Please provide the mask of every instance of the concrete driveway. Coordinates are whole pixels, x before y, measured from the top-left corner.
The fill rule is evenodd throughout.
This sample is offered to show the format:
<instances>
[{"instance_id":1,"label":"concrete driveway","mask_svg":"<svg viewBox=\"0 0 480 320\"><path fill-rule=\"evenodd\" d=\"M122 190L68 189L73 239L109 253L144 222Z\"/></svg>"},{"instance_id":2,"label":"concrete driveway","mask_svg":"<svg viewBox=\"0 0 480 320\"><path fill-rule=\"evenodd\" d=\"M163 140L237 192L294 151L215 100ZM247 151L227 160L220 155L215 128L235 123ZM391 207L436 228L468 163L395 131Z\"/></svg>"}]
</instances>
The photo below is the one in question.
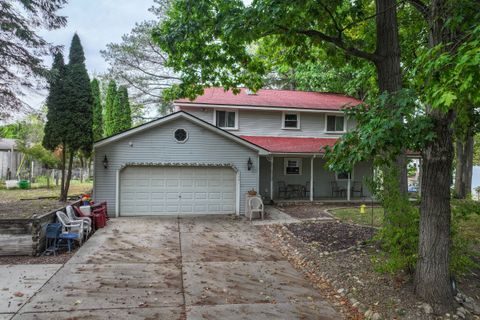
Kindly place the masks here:
<instances>
[{"instance_id":1,"label":"concrete driveway","mask_svg":"<svg viewBox=\"0 0 480 320\"><path fill-rule=\"evenodd\" d=\"M319 294L261 235L257 227L244 220L238 220L230 216L203 216L179 218L121 218L111 220L108 227L99 231L17 312L13 319L212 319L340 319L341 317Z\"/></svg>"}]
</instances>

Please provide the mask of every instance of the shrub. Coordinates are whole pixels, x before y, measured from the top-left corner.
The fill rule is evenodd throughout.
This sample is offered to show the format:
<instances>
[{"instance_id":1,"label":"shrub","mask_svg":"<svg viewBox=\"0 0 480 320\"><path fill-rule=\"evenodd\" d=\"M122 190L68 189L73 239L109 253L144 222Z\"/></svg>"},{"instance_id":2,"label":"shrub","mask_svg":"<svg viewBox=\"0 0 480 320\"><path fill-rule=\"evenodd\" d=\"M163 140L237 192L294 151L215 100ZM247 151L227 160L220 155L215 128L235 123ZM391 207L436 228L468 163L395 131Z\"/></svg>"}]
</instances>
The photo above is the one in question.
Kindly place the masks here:
<instances>
[{"instance_id":1,"label":"shrub","mask_svg":"<svg viewBox=\"0 0 480 320\"><path fill-rule=\"evenodd\" d=\"M373 188L375 193L381 193L379 197L385 209L386 215L383 226L374 238L380 244L381 252L372 259L378 272L394 273L401 271L413 273L417 262L420 214L419 207L410 201L398 191L398 184L394 174L383 174L383 188ZM470 200L452 200L451 248L450 255L450 270L453 275L461 275L478 265L474 259L479 256L473 249L473 245L477 240L464 232L461 227L466 224L475 215L480 215L480 203Z\"/></svg>"}]
</instances>

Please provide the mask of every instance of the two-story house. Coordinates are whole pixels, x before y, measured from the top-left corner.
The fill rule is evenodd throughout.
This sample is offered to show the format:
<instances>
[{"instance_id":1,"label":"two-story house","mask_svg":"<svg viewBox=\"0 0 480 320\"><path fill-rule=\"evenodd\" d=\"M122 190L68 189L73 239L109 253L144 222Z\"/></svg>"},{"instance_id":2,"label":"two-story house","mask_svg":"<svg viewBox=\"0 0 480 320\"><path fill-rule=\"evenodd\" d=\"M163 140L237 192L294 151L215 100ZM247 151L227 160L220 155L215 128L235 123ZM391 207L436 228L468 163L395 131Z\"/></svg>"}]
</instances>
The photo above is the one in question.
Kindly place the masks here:
<instances>
[{"instance_id":1,"label":"two-story house","mask_svg":"<svg viewBox=\"0 0 480 320\"><path fill-rule=\"evenodd\" d=\"M327 169L323 157L325 146L332 146L339 137L355 125L353 121L345 117L340 109L361 104L359 100L339 94L280 90L260 90L254 93L244 89L238 94L218 88L210 88L194 100L181 99L174 102L176 112L153 121L99 141L95 143L95 175L94 196L97 201L107 201L113 205L115 214L123 216L141 215L243 213L245 209L245 199L247 191L255 189L267 200L292 199L314 200L331 198L348 200L369 196L365 183L365 178L372 175L372 165L368 163L359 164L350 172L332 172Z\"/></svg>"}]
</instances>

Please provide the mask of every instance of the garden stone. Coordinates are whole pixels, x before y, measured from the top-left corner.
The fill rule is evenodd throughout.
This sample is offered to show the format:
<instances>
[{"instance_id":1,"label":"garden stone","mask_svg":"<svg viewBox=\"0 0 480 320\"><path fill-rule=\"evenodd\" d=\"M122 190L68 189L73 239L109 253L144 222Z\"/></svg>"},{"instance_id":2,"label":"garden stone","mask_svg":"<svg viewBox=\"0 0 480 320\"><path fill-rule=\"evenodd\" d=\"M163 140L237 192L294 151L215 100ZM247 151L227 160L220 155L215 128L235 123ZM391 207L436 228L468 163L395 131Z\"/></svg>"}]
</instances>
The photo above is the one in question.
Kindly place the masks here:
<instances>
[{"instance_id":1,"label":"garden stone","mask_svg":"<svg viewBox=\"0 0 480 320\"><path fill-rule=\"evenodd\" d=\"M364 315L366 319L371 319L371 318L373 315L373 311L370 309L366 311Z\"/></svg>"},{"instance_id":2,"label":"garden stone","mask_svg":"<svg viewBox=\"0 0 480 320\"><path fill-rule=\"evenodd\" d=\"M432 314L433 312L433 308L427 303L423 303L421 306L421 307L426 314Z\"/></svg>"},{"instance_id":3,"label":"garden stone","mask_svg":"<svg viewBox=\"0 0 480 320\"><path fill-rule=\"evenodd\" d=\"M372 317L372 320L381 320L382 318L380 314L378 313L374 313Z\"/></svg>"}]
</instances>

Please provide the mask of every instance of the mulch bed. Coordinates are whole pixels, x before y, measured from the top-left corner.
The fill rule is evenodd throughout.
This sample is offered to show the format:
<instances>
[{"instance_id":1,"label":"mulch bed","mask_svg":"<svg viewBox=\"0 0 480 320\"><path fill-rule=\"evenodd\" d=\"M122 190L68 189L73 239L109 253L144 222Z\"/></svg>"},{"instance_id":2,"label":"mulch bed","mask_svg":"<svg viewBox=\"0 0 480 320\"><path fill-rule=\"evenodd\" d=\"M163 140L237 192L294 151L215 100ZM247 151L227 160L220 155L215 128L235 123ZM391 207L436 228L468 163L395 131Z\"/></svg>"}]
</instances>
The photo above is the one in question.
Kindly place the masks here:
<instances>
[{"instance_id":1,"label":"mulch bed","mask_svg":"<svg viewBox=\"0 0 480 320\"><path fill-rule=\"evenodd\" d=\"M336 222L329 222L319 223L314 221L310 221L299 224L290 224L286 227L297 237L307 243L315 243L318 250L323 251L332 252L350 248L355 245L364 244L373 237L376 231L374 228L354 225L335 221Z\"/></svg>"},{"instance_id":2,"label":"mulch bed","mask_svg":"<svg viewBox=\"0 0 480 320\"><path fill-rule=\"evenodd\" d=\"M296 224L263 226L265 233L294 266L305 274L311 282L323 291L327 288L326 294L334 306L340 307L348 319L426 319L453 319L449 317L437 318L425 312L425 305L418 301L413 293L412 279L406 274L390 275L376 272L372 259L378 255L378 249L374 243L366 241L373 236L375 229L338 222L309 221ZM460 290L476 300L479 294L478 288L479 275L473 274L459 282ZM466 319L480 319L480 317L468 314ZM328 293L333 291L335 294Z\"/></svg>"}]
</instances>

